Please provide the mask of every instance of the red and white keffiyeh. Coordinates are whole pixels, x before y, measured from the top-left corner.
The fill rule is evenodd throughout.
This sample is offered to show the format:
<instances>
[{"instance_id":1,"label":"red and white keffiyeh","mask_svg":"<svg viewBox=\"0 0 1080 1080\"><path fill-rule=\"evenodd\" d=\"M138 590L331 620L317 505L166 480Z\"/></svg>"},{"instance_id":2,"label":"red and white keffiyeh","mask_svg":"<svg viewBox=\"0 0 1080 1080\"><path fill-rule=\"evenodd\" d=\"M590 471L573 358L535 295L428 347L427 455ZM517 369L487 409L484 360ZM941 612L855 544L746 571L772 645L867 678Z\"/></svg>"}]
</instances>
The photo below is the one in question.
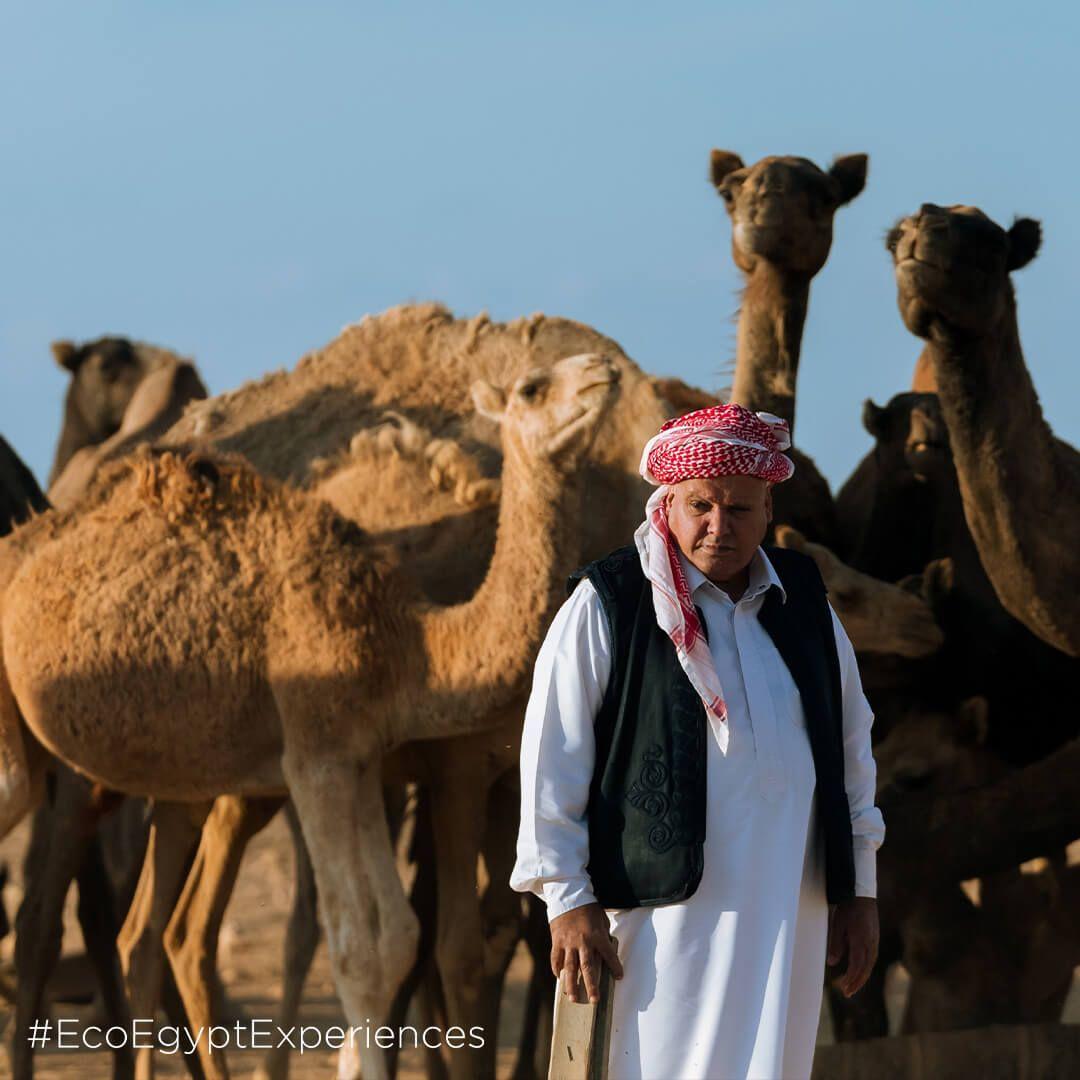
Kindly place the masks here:
<instances>
[{"instance_id":1,"label":"red and white keffiyeh","mask_svg":"<svg viewBox=\"0 0 1080 1080\"><path fill-rule=\"evenodd\" d=\"M640 469L642 477L658 487L646 504L646 519L634 534L644 574L651 582L657 623L674 643L680 663L703 703L722 753L726 753L728 742L727 712L723 693L679 557L679 550L667 522L666 497L671 485L693 478L711 478L730 475L752 475L776 484L790 478L795 466L783 452L791 446L787 421L766 412L754 413L735 403L698 410L667 422L644 449Z\"/></svg>"}]
</instances>

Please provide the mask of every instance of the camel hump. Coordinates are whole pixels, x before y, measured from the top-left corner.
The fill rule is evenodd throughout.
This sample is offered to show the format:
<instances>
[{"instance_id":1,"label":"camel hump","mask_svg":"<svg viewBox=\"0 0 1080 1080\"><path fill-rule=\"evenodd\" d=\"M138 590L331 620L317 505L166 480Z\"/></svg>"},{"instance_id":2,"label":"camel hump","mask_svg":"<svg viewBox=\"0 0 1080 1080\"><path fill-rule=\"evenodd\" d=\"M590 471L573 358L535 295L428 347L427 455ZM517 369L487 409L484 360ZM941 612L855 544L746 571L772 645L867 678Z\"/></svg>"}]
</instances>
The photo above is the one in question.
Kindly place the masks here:
<instances>
[{"instance_id":1,"label":"camel hump","mask_svg":"<svg viewBox=\"0 0 1080 1080\"><path fill-rule=\"evenodd\" d=\"M144 504L158 508L172 520L187 519L207 521L227 513L233 515L265 507L277 485L261 477L242 459L195 452L181 453L170 450L147 450L135 455L130 463L138 499Z\"/></svg>"}]
</instances>

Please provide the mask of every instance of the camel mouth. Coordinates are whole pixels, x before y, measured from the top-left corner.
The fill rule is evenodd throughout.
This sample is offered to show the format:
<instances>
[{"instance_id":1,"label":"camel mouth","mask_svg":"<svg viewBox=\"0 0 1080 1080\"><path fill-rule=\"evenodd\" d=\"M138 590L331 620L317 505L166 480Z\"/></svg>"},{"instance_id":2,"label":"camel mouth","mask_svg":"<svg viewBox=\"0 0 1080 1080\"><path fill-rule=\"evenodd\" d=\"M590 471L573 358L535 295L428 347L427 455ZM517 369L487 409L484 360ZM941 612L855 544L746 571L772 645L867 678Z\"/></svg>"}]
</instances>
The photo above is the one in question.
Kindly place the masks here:
<instances>
[{"instance_id":1,"label":"camel mouth","mask_svg":"<svg viewBox=\"0 0 1080 1080\"><path fill-rule=\"evenodd\" d=\"M907 255L896 262L896 269L908 269L915 267L937 271L943 271L945 268L934 263L928 262L913 255Z\"/></svg>"}]
</instances>

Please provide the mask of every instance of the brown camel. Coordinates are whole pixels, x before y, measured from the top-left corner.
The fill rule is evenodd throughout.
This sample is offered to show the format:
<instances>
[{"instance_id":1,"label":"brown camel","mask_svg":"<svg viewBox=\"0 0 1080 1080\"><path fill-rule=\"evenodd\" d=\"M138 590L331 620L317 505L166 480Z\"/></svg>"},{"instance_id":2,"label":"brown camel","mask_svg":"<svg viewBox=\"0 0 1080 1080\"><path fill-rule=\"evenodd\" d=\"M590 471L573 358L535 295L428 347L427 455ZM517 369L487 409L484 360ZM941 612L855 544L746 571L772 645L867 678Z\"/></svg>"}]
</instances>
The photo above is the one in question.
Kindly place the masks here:
<instances>
[{"instance_id":1,"label":"brown camel","mask_svg":"<svg viewBox=\"0 0 1080 1080\"><path fill-rule=\"evenodd\" d=\"M49 505L32 473L4 438L0 437L0 536L5 536L17 525L25 521L35 512L43 512Z\"/></svg>"},{"instance_id":2,"label":"brown camel","mask_svg":"<svg viewBox=\"0 0 1080 1080\"><path fill-rule=\"evenodd\" d=\"M0 537L6 536L17 525L27 520L34 514L46 510L48 504L32 473L4 438L0 437ZM9 934L10 926L5 909L0 899L0 941ZM7 865L0 865L0 898L7 879ZM14 994L0 979L0 995L14 1000Z\"/></svg>"},{"instance_id":3,"label":"brown camel","mask_svg":"<svg viewBox=\"0 0 1080 1080\"><path fill-rule=\"evenodd\" d=\"M415 924L401 898L381 804L380 759L396 742L464 733L522 690L541 632L560 600L566 571L577 562L576 467L611 398L619 369L597 357L584 355L524 375L508 397L484 381L473 389L478 408L502 422L504 469L498 544L484 584L470 602L449 608L408 601L407 576L393 569L362 532L316 500L262 480L246 466L141 454L92 506L46 522L51 541L37 546L4 593L2 620L5 675L4 728L9 759L25 758L18 716L44 745L112 789L176 801L199 801L229 790L255 795L290 790L313 861L338 990L351 1024L383 1016L415 943ZM363 1044L359 1053L369 1076L385 1075L381 1050ZM17 803L17 775L6 784ZM7 805L7 821L22 807Z\"/></svg>"},{"instance_id":4,"label":"brown camel","mask_svg":"<svg viewBox=\"0 0 1080 1080\"><path fill-rule=\"evenodd\" d=\"M89 442L74 452L51 482L49 490L50 503L61 509L68 509L76 505L102 466L140 445L157 439L179 420L188 402L206 398L206 390L195 368L190 362L161 349L153 349L137 383L124 382L119 385L132 392L123 410L119 426L100 442ZM100 369L91 372L85 362L78 370L69 389L67 416L61 442L66 438L72 410L73 391L78 387L81 399L91 397L91 389L83 385L84 376L100 375Z\"/></svg>"},{"instance_id":5,"label":"brown camel","mask_svg":"<svg viewBox=\"0 0 1080 1080\"><path fill-rule=\"evenodd\" d=\"M1056 704L1074 688L1080 675L1080 663L1039 639L1000 605L968 526L943 406L936 394L902 393L881 408L867 401L863 419L876 444L840 491L837 504L849 538L847 562L863 572L891 581L920 571L933 560L948 559L948 569L939 575L932 603L946 640L933 670L922 670L919 681L964 696L982 695L990 705L990 746L1013 765L1023 765L1053 750L1080 732L1075 715ZM1019 742L1012 735L1017 714L1038 717ZM1026 672L1025 680L1015 679L1017 669Z\"/></svg>"},{"instance_id":6,"label":"brown camel","mask_svg":"<svg viewBox=\"0 0 1080 1080\"><path fill-rule=\"evenodd\" d=\"M752 409L771 412L786 419L794 433L796 381L811 281L823 266L831 248L834 216L838 208L854 199L864 188L868 158L863 154L838 157L826 173L805 158L771 156L747 167L738 155L724 150L711 151L711 179L732 218L732 256L746 280L739 317L732 400ZM829 487L809 457L795 451L796 472L791 481L777 489L774 499L775 522L793 525L814 540L834 546L834 522Z\"/></svg>"},{"instance_id":7,"label":"brown camel","mask_svg":"<svg viewBox=\"0 0 1080 1080\"><path fill-rule=\"evenodd\" d=\"M906 326L925 342L948 431L966 518L987 573L1004 607L1042 639L1073 656L1080 656L1080 611L1072 599L1080 586L1080 559L1074 533L1080 517L1080 453L1054 436L1045 420L1021 350L1010 272L1028 264L1038 251L1041 233L1038 222L1022 217L1006 231L974 207L923 205L919 212L898 222L887 239L895 266L900 310Z\"/></svg>"},{"instance_id":8,"label":"brown camel","mask_svg":"<svg viewBox=\"0 0 1080 1080\"><path fill-rule=\"evenodd\" d=\"M109 1021L121 1024L127 1015L115 946L119 920L130 899L146 838L144 805L128 802L120 812L103 817L116 807L117 800L103 797L61 762L53 762L48 797L35 812L29 853L24 865L24 897L17 916L16 966L19 973L15 1021L11 1034L14 1071L19 1078L32 1072L32 1051L24 1028L38 1015L48 979L60 950L62 904L72 879L78 879L80 921L87 950L95 968ZM180 417L187 402L207 395L193 363L165 349L120 338L105 338L79 346L66 342L53 343L54 356L72 375L65 402L65 414L49 491L49 504L63 510L77 506L102 465L161 434ZM130 1049L121 1047L116 1054L118 1076L130 1069ZM172 1017L177 1018L177 998L170 979L164 999Z\"/></svg>"},{"instance_id":9,"label":"brown camel","mask_svg":"<svg viewBox=\"0 0 1080 1080\"><path fill-rule=\"evenodd\" d=\"M828 591L830 601L857 652L886 654L914 659L928 656L937 651L943 643L944 637L931 609L923 599L909 591L862 573L845 564L826 547L808 541L796 529L781 525L776 530L776 542L779 546L801 551L812 557L820 570Z\"/></svg>"},{"instance_id":10,"label":"brown camel","mask_svg":"<svg viewBox=\"0 0 1080 1080\"><path fill-rule=\"evenodd\" d=\"M82 448L101 444L119 431L135 391L146 377L163 366L169 368L185 367L186 371L178 380L177 388L192 397L206 397L206 392L192 364L166 349L121 337L107 336L79 345L70 341L56 341L51 345L55 361L72 375L65 399L64 420L49 478L50 489L73 456ZM178 413L167 422L176 422Z\"/></svg>"},{"instance_id":11,"label":"brown camel","mask_svg":"<svg viewBox=\"0 0 1080 1080\"><path fill-rule=\"evenodd\" d=\"M901 910L898 929L904 963L912 979L902 1030L909 1033L1010 1023L1059 1020L1080 952L1080 927L1075 916L1080 895L1080 867L1067 867L1061 857L1051 860L989 874L977 883L977 895L952 883L941 883ZM973 697L956 709L931 708L913 712L876 747L880 793L887 801L890 792L967 792L991 785L1008 774L1008 765L986 748L988 713L986 700Z\"/></svg>"}]
</instances>

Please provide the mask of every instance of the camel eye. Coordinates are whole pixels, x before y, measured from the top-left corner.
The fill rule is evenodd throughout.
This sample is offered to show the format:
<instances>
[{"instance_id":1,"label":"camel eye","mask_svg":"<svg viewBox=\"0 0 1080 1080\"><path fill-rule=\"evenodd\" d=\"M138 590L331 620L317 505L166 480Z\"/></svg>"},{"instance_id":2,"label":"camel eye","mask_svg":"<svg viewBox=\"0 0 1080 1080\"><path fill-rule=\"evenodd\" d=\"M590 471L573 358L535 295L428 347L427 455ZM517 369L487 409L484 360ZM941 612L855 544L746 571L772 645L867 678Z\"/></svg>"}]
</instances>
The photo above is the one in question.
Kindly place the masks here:
<instances>
[{"instance_id":1,"label":"camel eye","mask_svg":"<svg viewBox=\"0 0 1080 1080\"><path fill-rule=\"evenodd\" d=\"M540 389L540 384L537 382L530 382L521 387L518 394L524 399L528 401L532 401L538 396Z\"/></svg>"}]
</instances>

